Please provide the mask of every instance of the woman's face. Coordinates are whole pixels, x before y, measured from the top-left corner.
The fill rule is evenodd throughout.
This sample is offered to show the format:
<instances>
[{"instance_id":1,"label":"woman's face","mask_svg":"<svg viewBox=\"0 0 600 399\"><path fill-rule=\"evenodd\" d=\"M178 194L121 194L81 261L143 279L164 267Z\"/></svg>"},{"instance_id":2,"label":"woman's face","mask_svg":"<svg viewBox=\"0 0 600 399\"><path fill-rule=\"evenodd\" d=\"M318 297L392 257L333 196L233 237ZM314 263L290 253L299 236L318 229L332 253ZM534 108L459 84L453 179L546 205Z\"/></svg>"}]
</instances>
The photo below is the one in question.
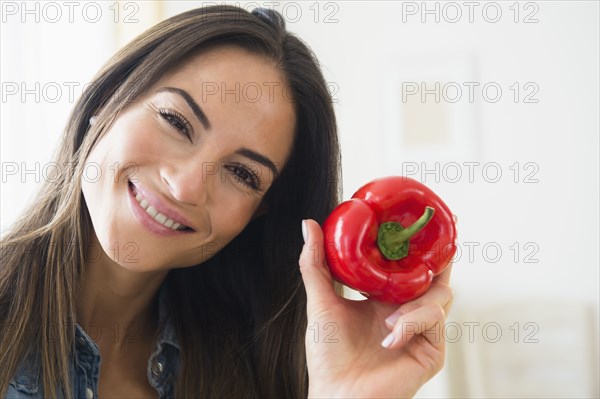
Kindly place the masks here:
<instances>
[{"instance_id":1,"label":"woman's face","mask_svg":"<svg viewBox=\"0 0 600 399\"><path fill-rule=\"evenodd\" d=\"M145 95L125 108L89 155L82 181L83 193L99 243L110 259L131 270L144 271L163 270L194 265L209 258L241 232L254 215L262 210L261 200L291 153L295 122L294 107L280 72L266 59L237 47L227 46L209 50L193 57L161 78Z\"/></svg>"}]
</instances>

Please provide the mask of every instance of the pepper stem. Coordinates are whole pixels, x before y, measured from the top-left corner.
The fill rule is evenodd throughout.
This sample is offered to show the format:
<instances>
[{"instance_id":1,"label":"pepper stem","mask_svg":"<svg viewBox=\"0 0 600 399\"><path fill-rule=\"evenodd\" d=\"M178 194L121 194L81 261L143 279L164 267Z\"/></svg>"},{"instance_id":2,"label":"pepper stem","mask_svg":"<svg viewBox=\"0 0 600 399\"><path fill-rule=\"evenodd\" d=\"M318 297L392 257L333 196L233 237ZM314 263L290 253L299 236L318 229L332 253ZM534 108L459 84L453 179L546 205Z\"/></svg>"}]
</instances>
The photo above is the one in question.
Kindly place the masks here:
<instances>
[{"instance_id":1,"label":"pepper stem","mask_svg":"<svg viewBox=\"0 0 600 399\"><path fill-rule=\"evenodd\" d=\"M434 208L427 206L422 216L415 222L406 228L399 223L395 222L386 222L381 224L378 233L378 245L381 251L388 260L398 260L407 257L410 244L410 239L427 225L434 215Z\"/></svg>"}]
</instances>

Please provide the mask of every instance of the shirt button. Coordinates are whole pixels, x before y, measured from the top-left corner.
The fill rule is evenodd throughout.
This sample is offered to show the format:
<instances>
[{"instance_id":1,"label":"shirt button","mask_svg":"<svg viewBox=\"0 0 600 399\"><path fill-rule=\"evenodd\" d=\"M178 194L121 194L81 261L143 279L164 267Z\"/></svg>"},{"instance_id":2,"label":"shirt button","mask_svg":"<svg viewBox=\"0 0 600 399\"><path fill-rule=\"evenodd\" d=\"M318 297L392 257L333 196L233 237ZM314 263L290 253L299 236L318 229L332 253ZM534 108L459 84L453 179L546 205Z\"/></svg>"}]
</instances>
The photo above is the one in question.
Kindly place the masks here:
<instances>
[{"instance_id":1,"label":"shirt button","mask_svg":"<svg viewBox=\"0 0 600 399\"><path fill-rule=\"evenodd\" d=\"M89 399L93 399L94 396L93 391L91 388L87 387L86 390L86 398Z\"/></svg>"},{"instance_id":2,"label":"shirt button","mask_svg":"<svg viewBox=\"0 0 600 399\"><path fill-rule=\"evenodd\" d=\"M153 376L156 378L160 376L162 374L164 367L162 363L158 361L154 361L154 362L151 369Z\"/></svg>"},{"instance_id":3,"label":"shirt button","mask_svg":"<svg viewBox=\"0 0 600 399\"><path fill-rule=\"evenodd\" d=\"M77 342L80 344L78 345L84 346L85 344L85 339L83 337L79 336L78 338L77 336Z\"/></svg>"}]
</instances>

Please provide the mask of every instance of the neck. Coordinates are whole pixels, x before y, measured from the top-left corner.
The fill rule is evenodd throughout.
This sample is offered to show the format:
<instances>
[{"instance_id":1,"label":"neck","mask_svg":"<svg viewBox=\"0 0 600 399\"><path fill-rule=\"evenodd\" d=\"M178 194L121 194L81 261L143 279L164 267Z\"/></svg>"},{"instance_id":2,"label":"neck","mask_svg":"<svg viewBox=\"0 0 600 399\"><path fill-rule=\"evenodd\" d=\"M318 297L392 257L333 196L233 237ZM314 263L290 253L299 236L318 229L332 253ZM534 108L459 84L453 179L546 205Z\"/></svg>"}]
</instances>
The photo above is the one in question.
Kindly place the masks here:
<instances>
[{"instance_id":1,"label":"neck","mask_svg":"<svg viewBox=\"0 0 600 399\"><path fill-rule=\"evenodd\" d=\"M135 271L136 263L129 269L115 262L100 249L100 255L86 262L84 279L77 298L76 311L77 322L100 347L114 351L121 349L126 342L135 339L144 341L153 338L158 320L158 306L157 295L159 288L167 274L169 270L145 272ZM101 248L97 238L93 235L92 242L95 248Z\"/></svg>"}]
</instances>

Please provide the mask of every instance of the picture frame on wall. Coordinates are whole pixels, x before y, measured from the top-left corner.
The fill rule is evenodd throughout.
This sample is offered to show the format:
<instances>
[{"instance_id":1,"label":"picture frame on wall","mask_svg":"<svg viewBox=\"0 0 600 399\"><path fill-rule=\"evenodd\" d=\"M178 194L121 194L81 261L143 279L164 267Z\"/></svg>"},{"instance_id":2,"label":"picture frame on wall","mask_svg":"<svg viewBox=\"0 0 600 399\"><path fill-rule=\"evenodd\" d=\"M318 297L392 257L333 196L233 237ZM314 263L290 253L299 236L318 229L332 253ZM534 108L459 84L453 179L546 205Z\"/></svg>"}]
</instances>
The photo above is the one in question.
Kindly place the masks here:
<instances>
[{"instance_id":1,"label":"picture frame on wall","mask_svg":"<svg viewBox=\"0 0 600 399\"><path fill-rule=\"evenodd\" d=\"M401 162L458 161L473 161L481 158L480 117L482 87L478 71L478 57L476 53L443 55L422 53L401 55L384 64L388 68L380 75L385 79L381 82L385 152L385 166L392 172L398 172L398 166ZM494 88L487 88L491 94Z\"/></svg>"}]
</instances>

